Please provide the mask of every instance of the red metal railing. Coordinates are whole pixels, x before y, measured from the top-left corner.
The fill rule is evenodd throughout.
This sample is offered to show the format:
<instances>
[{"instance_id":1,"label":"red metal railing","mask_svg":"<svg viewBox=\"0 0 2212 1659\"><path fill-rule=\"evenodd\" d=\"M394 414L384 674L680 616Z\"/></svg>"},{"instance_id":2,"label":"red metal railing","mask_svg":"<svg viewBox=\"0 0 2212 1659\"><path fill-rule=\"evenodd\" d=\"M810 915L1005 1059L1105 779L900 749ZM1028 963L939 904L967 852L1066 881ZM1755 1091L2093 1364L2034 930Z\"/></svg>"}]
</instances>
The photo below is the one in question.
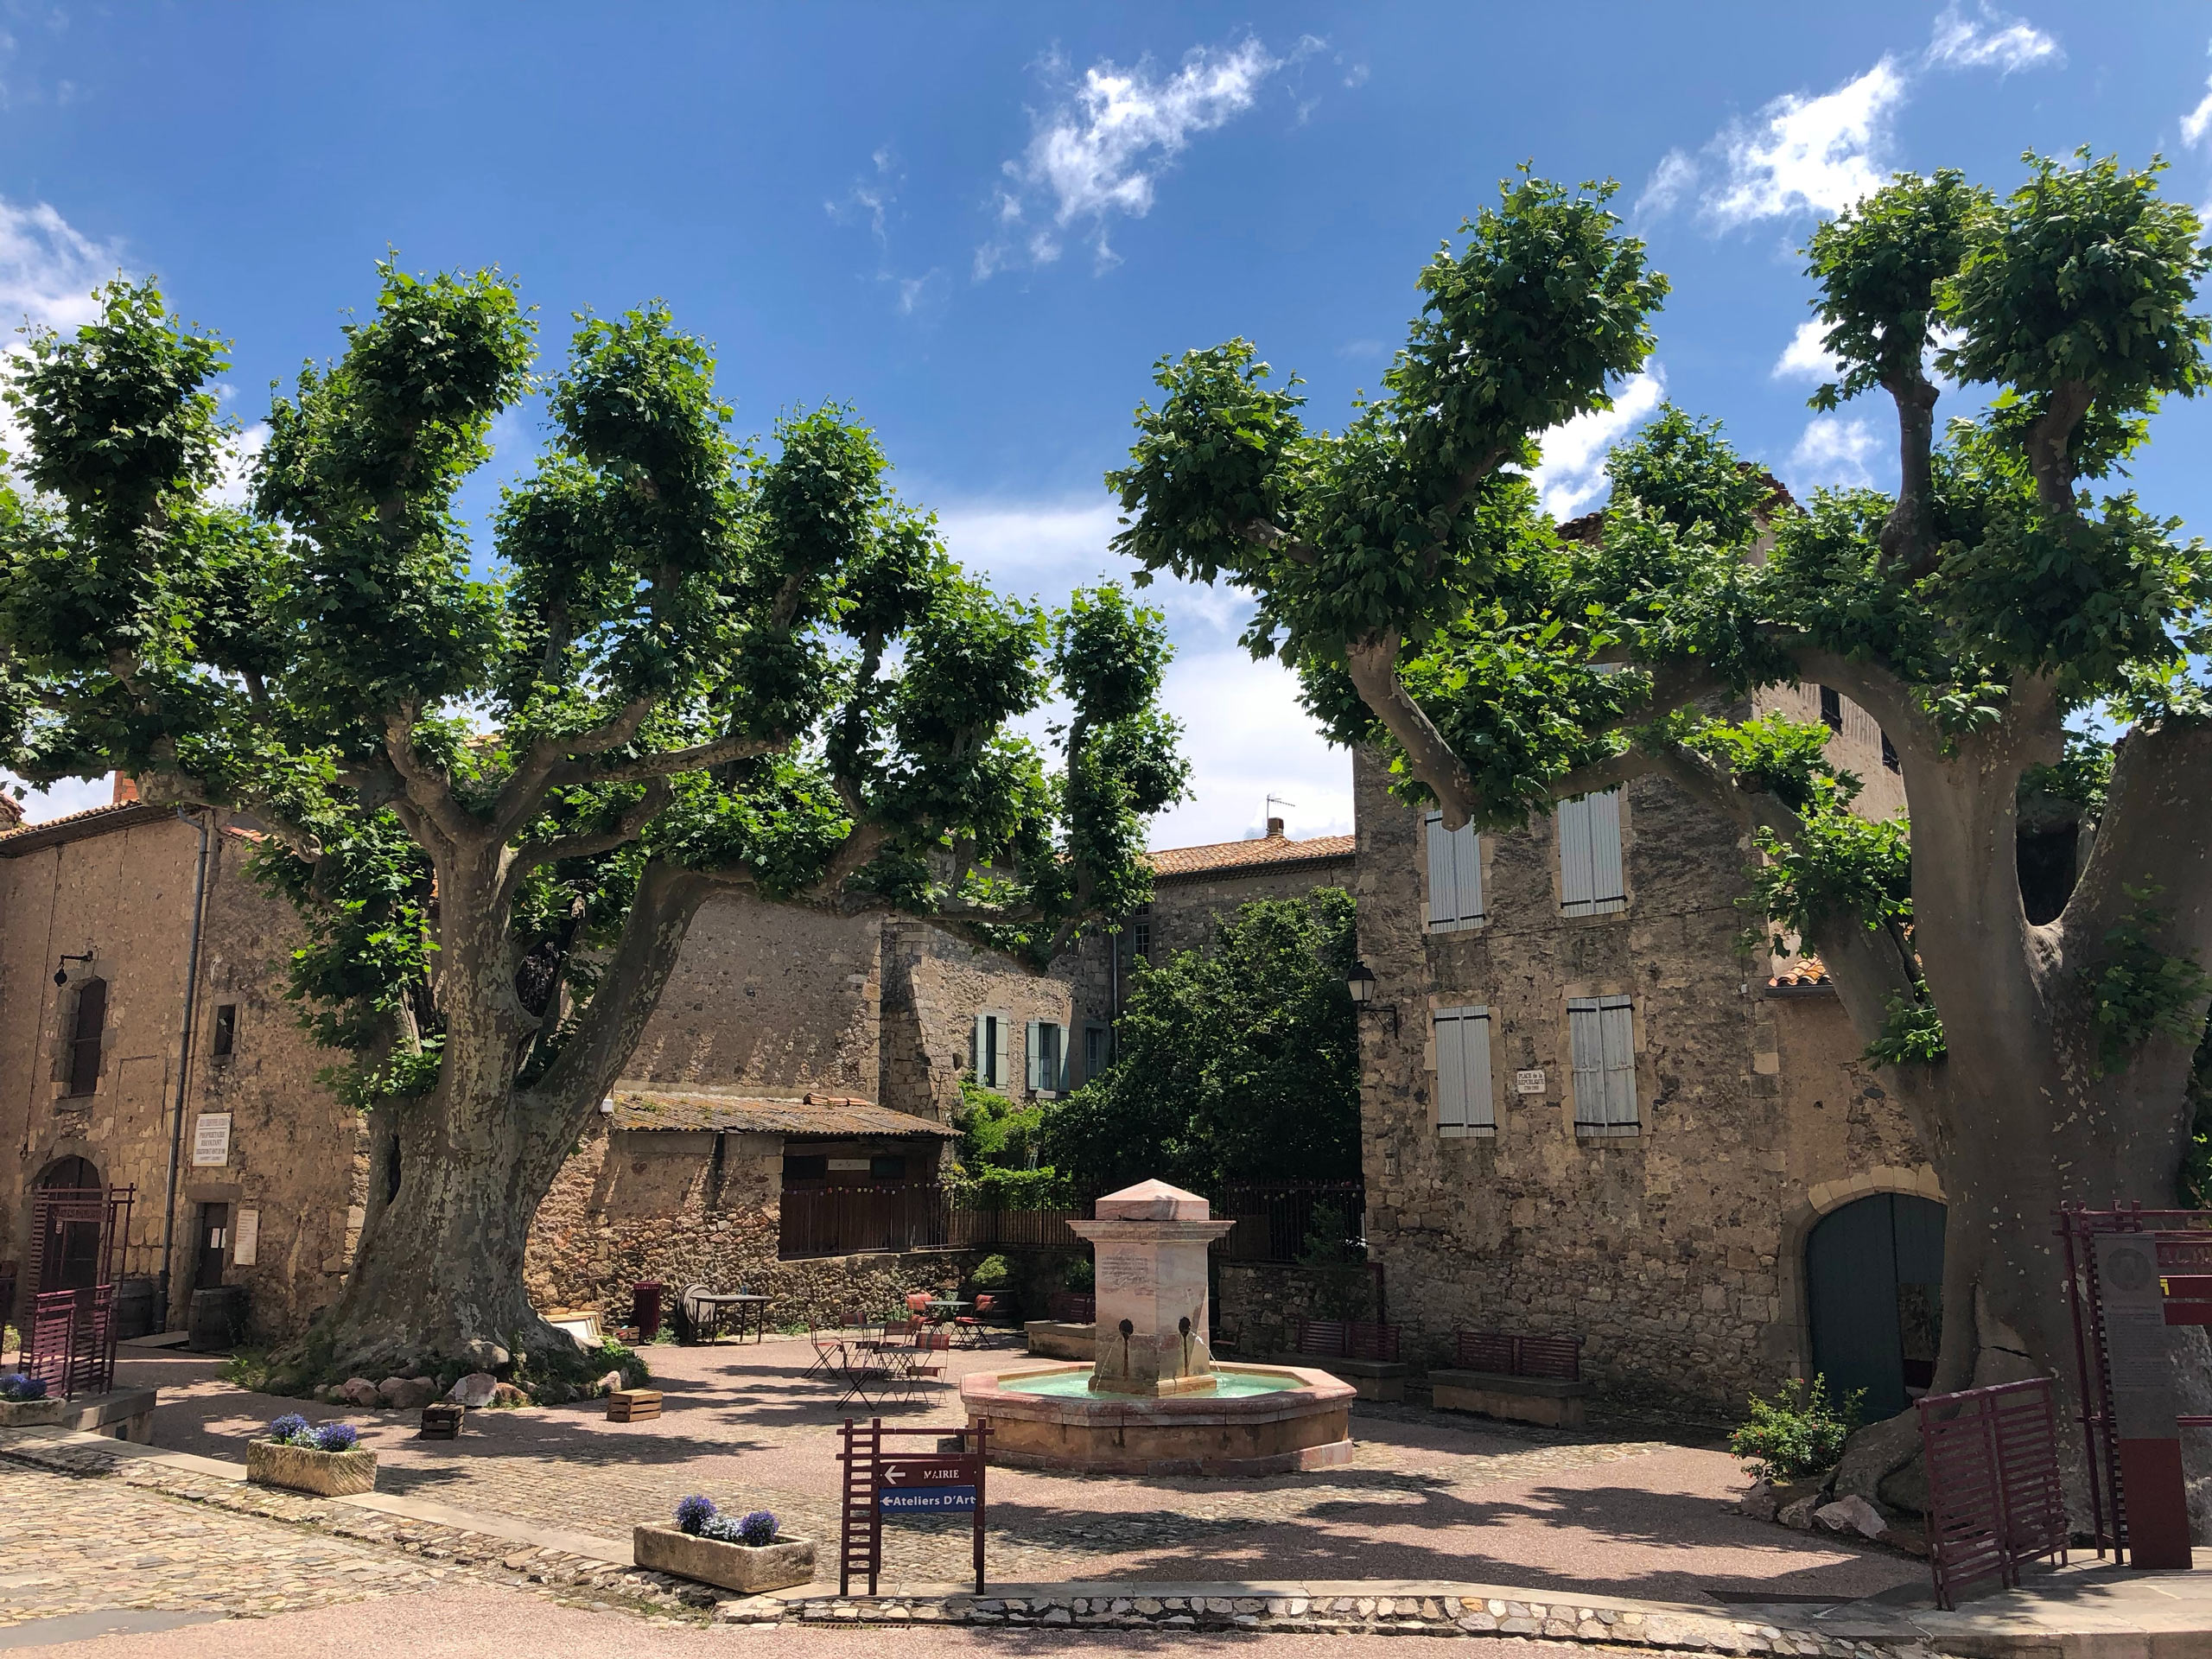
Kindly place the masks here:
<instances>
[{"instance_id":1,"label":"red metal railing","mask_svg":"<svg viewBox=\"0 0 2212 1659\"><path fill-rule=\"evenodd\" d=\"M2049 1377L1921 1398L1916 1405L1929 1497L1927 1536L1936 1598L1944 1609L1954 1607L1959 1586L1991 1577L2016 1587L2024 1562L2054 1556L2064 1564L2069 1529L2056 1456L2056 1415Z\"/></svg>"}]
</instances>

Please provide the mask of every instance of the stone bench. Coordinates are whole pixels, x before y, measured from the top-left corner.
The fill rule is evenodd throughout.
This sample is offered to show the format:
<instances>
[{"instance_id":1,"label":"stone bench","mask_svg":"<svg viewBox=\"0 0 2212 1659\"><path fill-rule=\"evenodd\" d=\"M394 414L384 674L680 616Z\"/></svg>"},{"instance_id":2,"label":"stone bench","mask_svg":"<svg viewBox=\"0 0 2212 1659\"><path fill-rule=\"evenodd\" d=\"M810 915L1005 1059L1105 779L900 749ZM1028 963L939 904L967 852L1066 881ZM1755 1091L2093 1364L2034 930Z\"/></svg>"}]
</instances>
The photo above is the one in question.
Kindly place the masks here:
<instances>
[{"instance_id":1,"label":"stone bench","mask_svg":"<svg viewBox=\"0 0 2212 1659\"><path fill-rule=\"evenodd\" d=\"M1595 1386L1584 1381L1455 1369L1440 1369L1429 1371L1434 1409L1464 1411L1551 1427L1578 1428L1586 1426L1586 1403Z\"/></svg>"},{"instance_id":2,"label":"stone bench","mask_svg":"<svg viewBox=\"0 0 2212 1659\"><path fill-rule=\"evenodd\" d=\"M64 1428L101 1434L137 1444L151 1444L157 1390L151 1388L112 1390L97 1395L84 1395L61 1402L58 1423Z\"/></svg>"},{"instance_id":3,"label":"stone bench","mask_svg":"<svg viewBox=\"0 0 2212 1659\"><path fill-rule=\"evenodd\" d=\"M1070 1360L1095 1361L1095 1325L1089 1323L1079 1324L1047 1319L1026 1322L1027 1351L1034 1355Z\"/></svg>"},{"instance_id":4,"label":"stone bench","mask_svg":"<svg viewBox=\"0 0 2212 1659\"><path fill-rule=\"evenodd\" d=\"M1402 1402L1414 1367L1402 1361L1368 1359L1298 1352L1277 1356L1268 1363L1319 1370L1351 1386L1360 1399L1381 1402Z\"/></svg>"}]
</instances>

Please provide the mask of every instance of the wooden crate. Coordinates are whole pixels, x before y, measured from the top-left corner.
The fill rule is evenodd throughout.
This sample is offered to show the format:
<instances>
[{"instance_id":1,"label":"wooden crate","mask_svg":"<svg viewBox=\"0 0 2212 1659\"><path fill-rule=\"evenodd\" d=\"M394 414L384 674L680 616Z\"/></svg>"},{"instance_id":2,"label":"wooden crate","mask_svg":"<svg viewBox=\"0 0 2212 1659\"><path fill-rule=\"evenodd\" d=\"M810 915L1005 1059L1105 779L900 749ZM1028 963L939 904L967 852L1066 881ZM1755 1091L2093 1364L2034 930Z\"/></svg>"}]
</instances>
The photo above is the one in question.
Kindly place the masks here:
<instances>
[{"instance_id":1,"label":"wooden crate","mask_svg":"<svg viewBox=\"0 0 2212 1659\"><path fill-rule=\"evenodd\" d=\"M609 1421L627 1422L640 1421L658 1418L661 1413L662 1397L660 1391L649 1389L626 1389L611 1392L607 1398L607 1417Z\"/></svg>"},{"instance_id":2,"label":"wooden crate","mask_svg":"<svg viewBox=\"0 0 2212 1659\"><path fill-rule=\"evenodd\" d=\"M459 1437L462 1427L465 1408L456 1402L435 1402L423 1407L418 1438L428 1440L454 1440Z\"/></svg>"}]
</instances>

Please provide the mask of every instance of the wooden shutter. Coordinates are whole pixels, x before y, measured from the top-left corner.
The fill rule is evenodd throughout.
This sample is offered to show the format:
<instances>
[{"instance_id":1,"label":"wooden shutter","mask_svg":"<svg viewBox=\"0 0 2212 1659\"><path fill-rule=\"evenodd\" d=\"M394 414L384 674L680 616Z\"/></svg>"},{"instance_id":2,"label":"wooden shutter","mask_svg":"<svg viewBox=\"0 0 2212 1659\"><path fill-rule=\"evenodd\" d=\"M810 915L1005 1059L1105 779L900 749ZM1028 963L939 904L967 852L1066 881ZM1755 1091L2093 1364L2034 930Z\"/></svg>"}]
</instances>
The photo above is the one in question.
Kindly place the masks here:
<instances>
[{"instance_id":1,"label":"wooden shutter","mask_svg":"<svg viewBox=\"0 0 2212 1659\"><path fill-rule=\"evenodd\" d=\"M1604 1053L1598 1001L1594 999L1570 999L1568 1002L1569 1037L1577 1127L1602 1127L1605 1121Z\"/></svg>"},{"instance_id":2,"label":"wooden shutter","mask_svg":"<svg viewBox=\"0 0 2212 1659\"><path fill-rule=\"evenodd\" d=\"M1600 998L1599 1017L1605 1077L1605 1122L1611 1128L1634 1128L1639 1122L1636 1096L1632 1003L1628 996Z\"/></svg>"},{"instance_id":3,"label":"wooden shutter","mask_svg":"<svg viewBox=\"0 0 2212 1659\"><path fill-rule=\"evenodd\" d=\"M1003 1089L1009 1088L1012 1080L1011 1055L1011 1019L1004 1014L994 1014L992 1018L995 1029L995 1086Z\"/></svg>"},{"instance_id":4,"label":"wooden shutter","mask_svg":"<svg viewBox=\"0 0 2212 1659\"><path fill-rule=\"evenodd\" d=\"M1479 856L1479 838L1471 823L1453 832L1445 830L1440 812L1429 812L1424 817L1429 881L1427 920L1431 930L1446 930L1483 919Z\"/></svg>"},{"instance_id":5,"label":"wooden shutter","mask_svg":"<svg viewBox=\"0 0 2212 1659\"><path fill-rule=\"evenodd\" d=\"M1026 1027L1026 1054L1025 1081L1027 1089L1035 1090L1047 1086L1041 1080L1041 1021L1029 1020Z\"/></svg>"},{"instance_id":6,"label":"wooden shutter","mask_svg":"<svg viewBox=\"0 0 2212 1659\"><path fill-rule=\"evenodd\" d=\"M1562 912L1570 915L1592 914L1594 893L1592 883L1591 841L1591 798L1586 797L1560 803L1556 809L1555 817L1561 879Z\"/></svg>"},{"instance_id":7,"label":"wooden shutter","mask_svg":"<svg viewBox=\"0 0 2212 1659\"><path fill-rule=\"evenodd\" d=\"M988 1086L991 1083L990 1066L992 1036L988 1027L989 1015L979 1014L975 1016L973 1036L971 1041L971 1067L977 1083Z\"/></svg>"},{"instance_id":8,"label":"wooden shutter","mask_svg":"<svg viewBox=\"0 0 2212 1659\"><path fill-rule=\"evenodd\" d=\"M1429 812L1425 815L1428 877L1428 923L1432 928L1448 924L1457 918L1453 855L1449 837L1444 829L1440 812Z\"/></svg>"},{"instance_id":9,"label":"wooden shutter","mask_svg":"<svg viewBox=\"0 0 2212 1659\"><path fill-rule=\"evenodd\" d=\"M1489 1014L1486 1006L1438 1009L1433 1022L1437 1057L1439 1128L1442 1132L1495 1127L1489 1044Z\"/></svg>"},{"instance_id":10,"label":"wooden shutter","mask_svg":"<svg viewBox=\"0 0 2212 1659\"><path fill-rule=\"evenodd\" d=\"M104 979L96 977L86 980L79 986L72 1030L67 1091L69 1096L90 1096L95 1092L100 1065L102 1039L105 1024L107 984Z\"/></svg>"},{"instance_id":11,"label":"wooden shutter","mask_svg":"<svg viewBox=\"0 0 2212 1659\"><path fill-rule=\"evenodd\" d=\"M1590 848L1592 914L1620 910L1625 903L1620 820L1620 792L1617 788L1587 798Z\"/></svg>"}]
</instances>

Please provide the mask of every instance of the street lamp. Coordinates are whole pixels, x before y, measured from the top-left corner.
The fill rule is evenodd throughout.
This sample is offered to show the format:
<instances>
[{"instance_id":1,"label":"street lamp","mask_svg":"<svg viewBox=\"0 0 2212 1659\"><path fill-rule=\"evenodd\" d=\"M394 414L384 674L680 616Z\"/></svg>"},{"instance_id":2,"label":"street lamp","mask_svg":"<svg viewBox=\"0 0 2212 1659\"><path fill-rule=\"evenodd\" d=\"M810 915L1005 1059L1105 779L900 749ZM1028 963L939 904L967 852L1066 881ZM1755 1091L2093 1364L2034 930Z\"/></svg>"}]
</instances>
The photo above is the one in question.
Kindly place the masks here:
<instances>
[{"instance_id":1,"label":"street lamp","mask_svg":"<svg viewBox=\"0 0 2212 1659\"><path fill-rule=\"evenodd\" d=\"M1357 1014L1371 1010L1389 1013L1391 1033L1395 1036L1399 1033L1399 1015L1395 1004L1376 1004L1374 1000L1377 983L1376 976L1363 961L1356 961L1347 977L1346 988Z\"/></svg>"}]
</instances>

